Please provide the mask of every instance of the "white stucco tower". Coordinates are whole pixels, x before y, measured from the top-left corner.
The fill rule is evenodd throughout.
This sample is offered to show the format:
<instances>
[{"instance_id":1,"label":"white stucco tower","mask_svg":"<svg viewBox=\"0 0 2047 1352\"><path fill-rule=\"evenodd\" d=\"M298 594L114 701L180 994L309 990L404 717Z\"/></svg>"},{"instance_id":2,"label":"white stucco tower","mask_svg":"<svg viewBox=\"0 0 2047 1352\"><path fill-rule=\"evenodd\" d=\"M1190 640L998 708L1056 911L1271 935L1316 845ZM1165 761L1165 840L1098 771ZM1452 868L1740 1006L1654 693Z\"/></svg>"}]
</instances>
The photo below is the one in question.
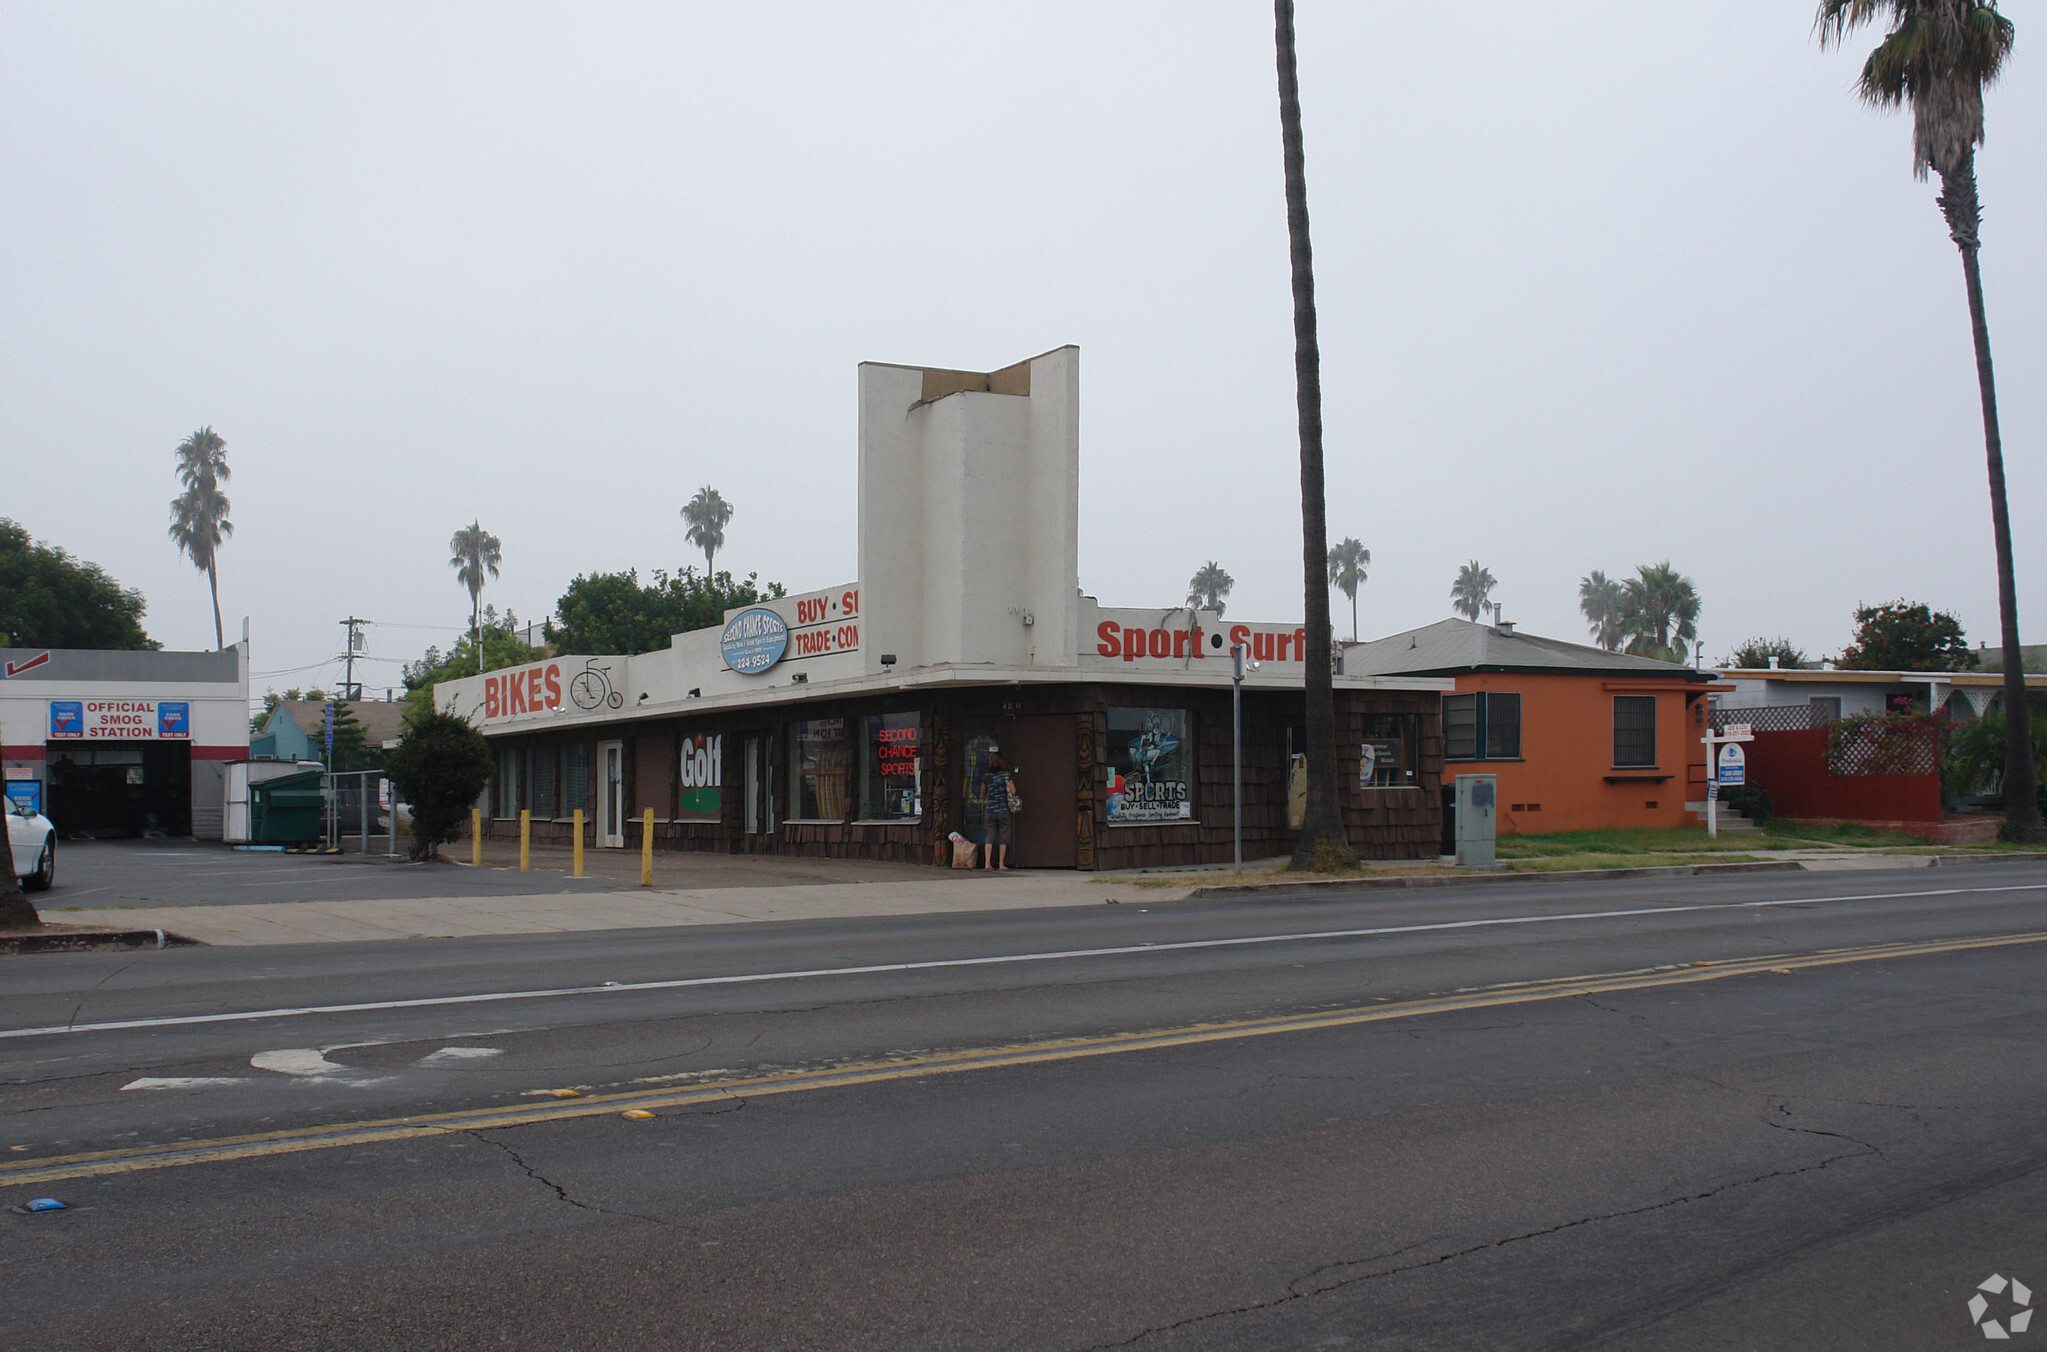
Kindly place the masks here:
<instances>
[{"instance_id":1,"label":"white stucco tower","mask_svg":"<svg viewBox=\"0 0 2047 1352\"><path fill-rule=\"evenodd\" d=\"M1078 663L1078 348L1070 345L991 373L865 363L859 367L859 567L865 670L879 673L884 652L898 656L897 671L937 664L1072 667Z\"/></svg>"}]
</instances>

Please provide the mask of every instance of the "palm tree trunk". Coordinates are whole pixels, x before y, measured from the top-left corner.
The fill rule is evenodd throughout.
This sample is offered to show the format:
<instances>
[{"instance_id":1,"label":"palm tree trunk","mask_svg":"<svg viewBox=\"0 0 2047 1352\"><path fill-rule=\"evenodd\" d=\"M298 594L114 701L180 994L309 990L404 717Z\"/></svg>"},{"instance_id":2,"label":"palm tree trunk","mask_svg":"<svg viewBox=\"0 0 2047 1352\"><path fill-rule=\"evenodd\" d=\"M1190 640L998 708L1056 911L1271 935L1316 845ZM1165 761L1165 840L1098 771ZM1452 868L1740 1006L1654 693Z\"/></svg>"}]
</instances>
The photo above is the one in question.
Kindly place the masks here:
<instances>
[{"instance_id":1,"label":"palm tree trunk","mask_svg":"<svg viewBox=\"0 0 2047 1352\"><path fill-rule=\"evenodd\" d=\"M483 651L480 634L480 592L472 592L472 638L475 658L478 664L478 675L484 671Z\"/></svg>"},{"instance_id":2,"label":"palm tree trunk","mask_svg":"<svg viewBox=\"0 0 2047 1352\"><path fill-rule=\"evenodd\" d=\"M2005 836L2011 840L2036 841L2043 837L2031 743L2030 717L2020 648L2013 556L1992 362L1978 260L1980 212L1972 155L1952 173L1943 172L1939 202L1962 257L1971 320L1984 430L1998 580L2006 736L2006 761L2004 778Z\"/></svg>"},{"instance_id":3,"label":"palm tree trunk","mask_svg":"<svg viewBox=\"0 0 2047 1352\"><path fill-rule=\"evenodd\" d=\"M7 832L0 823L0 931L30 930L42 927L39 915L20 885Z\"/></svg>"},{"instance_id":4,"label":"palm tree trunk","mask_svg":"<svg viewBox=\"0 0 2047 1352\"><path fill-rule=\"evenodd\" d=\"M1353 642L1355 643L1358 638L1358 625L1355 592L1354 590L1349 597L1353 612Z\"/></svg>"},{"instance_id":5,"label":"palm tree trunk","mask_svg":"<svg viewBox=\"0 0 2047 1352\"><path fill-rule=\"evenodd\" d=\"M1292 0L1275 0L1276 49L1295 331L1304 569L1306 800L1303 827L1292 860L1294 868L1310 867L1333 851L1341 860L1352 860L1337 796L1330 626L1328 608L1326 522L1319 357Z\"/></svg>"},{"instance_id":6,"label":"palm tree trunk","mask_svg":"<svg viewBox=\"0 0 2047 1352\"><path fill-rule=\"evenodd\" d=\"M224 639L218 597L216 566L210 559L207 567L216 631L216 650L224 649Z\"/></svg>"}]
</instances>

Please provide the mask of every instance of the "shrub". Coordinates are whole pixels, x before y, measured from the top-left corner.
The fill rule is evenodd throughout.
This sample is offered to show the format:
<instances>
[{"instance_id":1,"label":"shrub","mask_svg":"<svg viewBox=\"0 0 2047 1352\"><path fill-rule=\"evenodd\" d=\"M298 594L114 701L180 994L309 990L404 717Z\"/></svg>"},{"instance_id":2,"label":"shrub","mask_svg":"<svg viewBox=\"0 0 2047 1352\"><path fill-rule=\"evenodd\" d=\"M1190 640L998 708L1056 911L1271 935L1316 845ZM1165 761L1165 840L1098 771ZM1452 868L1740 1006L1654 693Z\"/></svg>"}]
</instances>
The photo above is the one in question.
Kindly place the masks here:
<instances>
[{"instance_id":1,"label":"shrub","mask_svg":"<svg viewBox=\"0 0 2047 1352\"><path fill-rule=\"evenodd\" d=\"M1742 784L1728 787L1722 790L1719 796L1721 802L1752 822L1760 825L1769 821L1773 815L1773 806L1766 790L1755 784Z\"/></svg>"},{"instance_id":2,"label":"shrub","mask_svg":"<svg viewBox=\"0 0 2047 1352\"><path fill-rule=\"evenodd\" d=\"M412 806L410 857L416 861L433 857L437 844L455 839L471 808L491 780L492 756L484 737L465 720L450 714L427 712L409 721L399 745L389 756L387 771L402 798Z\"/></svg>"}]
</instances>

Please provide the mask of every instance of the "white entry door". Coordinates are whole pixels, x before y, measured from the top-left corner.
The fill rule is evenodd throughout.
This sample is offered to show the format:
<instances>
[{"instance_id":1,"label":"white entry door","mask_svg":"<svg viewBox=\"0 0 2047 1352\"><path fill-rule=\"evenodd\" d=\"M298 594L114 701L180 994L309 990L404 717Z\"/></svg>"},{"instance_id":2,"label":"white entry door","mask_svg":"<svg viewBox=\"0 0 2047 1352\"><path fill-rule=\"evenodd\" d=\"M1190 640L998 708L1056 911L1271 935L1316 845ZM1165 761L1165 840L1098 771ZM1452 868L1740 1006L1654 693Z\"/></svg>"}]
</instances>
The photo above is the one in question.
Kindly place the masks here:
<instances>
[{"instance_id":1,"label":"white entry door","mask_svg":"<svg viewBox=\"0 0 2047 1352\"><path fill-rule=\"evenodd\" d=\"M599 848L623 848L623 805L622 742L612 741L598 744L599 781L597 835Z\"/></svg>"}]
</instances>

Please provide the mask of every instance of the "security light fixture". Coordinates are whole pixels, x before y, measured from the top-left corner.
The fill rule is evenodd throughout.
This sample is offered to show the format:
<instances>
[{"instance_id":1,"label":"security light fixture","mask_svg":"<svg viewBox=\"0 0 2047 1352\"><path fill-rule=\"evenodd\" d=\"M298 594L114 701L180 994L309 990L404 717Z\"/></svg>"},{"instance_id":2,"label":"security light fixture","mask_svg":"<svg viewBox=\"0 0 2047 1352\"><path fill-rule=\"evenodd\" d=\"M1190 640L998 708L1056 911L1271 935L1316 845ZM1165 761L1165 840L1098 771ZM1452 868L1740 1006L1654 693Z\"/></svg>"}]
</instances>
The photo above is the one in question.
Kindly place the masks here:
<instances>
[{"instance_id":1,"label":"security light fixture","mask_svg":"<svg viewBox=\"0 0 2047 1352\"><path fill-rule=\"evenodd\" d=\"M796 684L807 683L807 673L794 673L791 678L792 684Z\"/></svg>"},{"instance_id":2,"label":"security light fixture","mask_svg":"<svg viewBox=\"0 0 2047 1352\"><path fill-rule=\"evenodd\" d=\"M891 668L897 663L897 655L893 653L885 653L880 656L880 663L885 667Z\"/></svg>"},{"instance_id":3,"label":"security light fixture","mask_svg":"<svg viewBox=\"0 0 2047 1352\"><path fill-rule=\"evenodd\" d=\"M692 688L687 692L689 698L698 698L702 696L701 688Z\"/></svg>"},{"instance_id":4,"label":"security light fixture","mask_svg":"<svg viewBox=\"0 0 2047 1352\"><path fill-rule=\"evenodd\" d=\"M639 695L637 703L645 703L650 697L649 692L643 692Z\"/></svg>"}]
</instances>

